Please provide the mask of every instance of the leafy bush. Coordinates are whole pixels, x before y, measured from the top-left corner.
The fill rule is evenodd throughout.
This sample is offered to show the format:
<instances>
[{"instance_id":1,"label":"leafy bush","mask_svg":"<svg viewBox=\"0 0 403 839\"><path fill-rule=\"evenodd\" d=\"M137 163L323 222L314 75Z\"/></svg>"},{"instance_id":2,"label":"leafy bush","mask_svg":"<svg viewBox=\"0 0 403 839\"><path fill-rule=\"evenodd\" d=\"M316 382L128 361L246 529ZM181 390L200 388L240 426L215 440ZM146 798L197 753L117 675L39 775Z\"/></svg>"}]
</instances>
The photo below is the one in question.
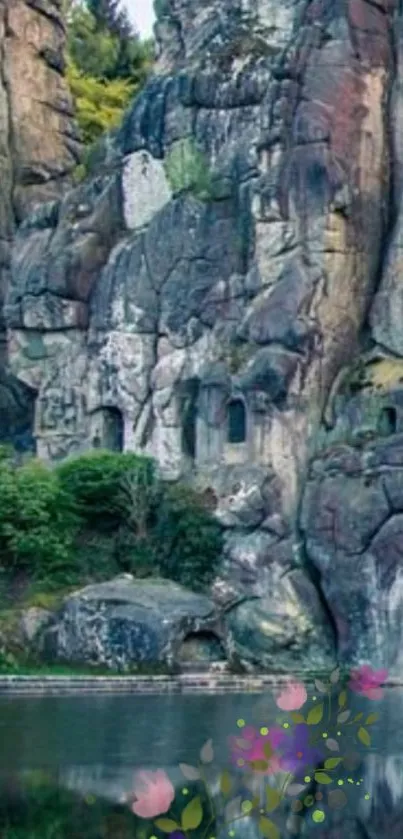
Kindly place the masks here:
<instances>
[{"instance_id":1,"label":"leafy bush","mask_svg":"<svg viewBox=\"0 0 403 839\"><path fill-rule=\"evenodd\" d=\"M204 506L198 494L185 486L168 486L165 490L162 503L160 507L154 533L154 538L156 545L156 562L161 575L194 589L202 588L212 581L222 549L221 527Z\"/></svg>"},{"instance_id":2,"label":"leafy bush","mask_svg":"<svg viewBox=\"0 0 403 839\"><path fill-rule=\"evenodd\" d=\"M206 200L211 196L212 192L211 176L208 162L203 154L197 147L191 138L185 138L174 143L167 155L164 162L165 169L168 181L174 193L179 193L183 191L189 191L202 200Z\"/></svg>"},{"instance_id":3,"label":"leafy bush","mask_svg":"<svg viewBox=\"0 0 403 839\"><path fill-rule=\"evenodd\" d=\"M221 550L221 535L219 526L201 502L199 496L187 487L165 485L156 475L153 460L135 454L95 451L66 461L52 470L35 460L17 469L8 458L0 452L0 567L14 573L24 572L31 579L46 583L43 592L62 586L74 586L94 580L106 579L122 571L128 571L139 577L161 575L195 589L203 588L212 578Z\"/></svg>"},{"instance_id":4,"label":"leafy bush","mask_svg":"<svg viewBox=\"0 0 403 839\"><path fill-rule=\"evenodd\" d=\"M123 499L123 488L129 474L134 474L143 493L148 493L155 480L153 460L130 453L116 453L108 451L98 450L65 461L55 470L65 493L70 496L74 509L83 526L100 530L107 530L119 526L128 514Z\"/></svg>"},{"instance_id":5,"label":"leafy bush","mask_svg":"<svg viewBox=\"0 0 403 839\"><path fill-rule=\"evenodd\" d=\"M135 87L128 79L117 79L109 81L86 75L80 71L74 63L69 62L67 72L67 78L75 103L77 119L81 130L84 143L89 144L93 143L105 132L118 125L126 108L134 94Z\"/></svg>"},{"instance_id":6,"label":"leafy bush","mask_svg":"<svg viewBox=\"0 0 403 839\"><path fill-rule=\"evenodd\" d=\"M126 11L117 9L117 4L100 3L96 0L86 0L79 3L72 2L67 10L67 80L75 102L77 119L85 144L93 144L104 131L111 129L119 122L124 110L143 85L151 69L153 48L151 41L141 41L131 25Z\"/></svg>"},{"instance_id":7,"label":"leafy bush","mask_svg":"<svg viewBox=\"0 0 403 839\"><path fill-rule=\"evenodd\" d=\"M34 575L57 571L70 565L72 558L72 547L77 523L68 498L63 491L56 474L35 459L18 469L6 458L1 458L0 463L0 564L7 569L23 569Z\"/></svg>"}]
</instances>

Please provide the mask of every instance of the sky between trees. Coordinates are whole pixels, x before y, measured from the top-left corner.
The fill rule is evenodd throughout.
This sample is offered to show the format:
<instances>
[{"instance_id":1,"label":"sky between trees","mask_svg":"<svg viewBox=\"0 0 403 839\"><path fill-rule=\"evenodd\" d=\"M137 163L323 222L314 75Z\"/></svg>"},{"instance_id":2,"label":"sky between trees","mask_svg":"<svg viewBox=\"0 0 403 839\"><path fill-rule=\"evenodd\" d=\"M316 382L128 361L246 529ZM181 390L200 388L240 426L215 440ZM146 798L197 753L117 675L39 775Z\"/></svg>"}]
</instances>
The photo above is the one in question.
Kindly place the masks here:
<instances>
[{"instance_id":1,"label":"sky between trees","mask_svg":"<svg viewBox=\"0 0 403 839\"><path fill-rule=\"evenodd\" d=\"M128 9L130 17L139 33L141 36L146 38L152 36L152 28L155 17L153 9L153 0L125 0L125 3Z\"/></svg>"}]
</instances>

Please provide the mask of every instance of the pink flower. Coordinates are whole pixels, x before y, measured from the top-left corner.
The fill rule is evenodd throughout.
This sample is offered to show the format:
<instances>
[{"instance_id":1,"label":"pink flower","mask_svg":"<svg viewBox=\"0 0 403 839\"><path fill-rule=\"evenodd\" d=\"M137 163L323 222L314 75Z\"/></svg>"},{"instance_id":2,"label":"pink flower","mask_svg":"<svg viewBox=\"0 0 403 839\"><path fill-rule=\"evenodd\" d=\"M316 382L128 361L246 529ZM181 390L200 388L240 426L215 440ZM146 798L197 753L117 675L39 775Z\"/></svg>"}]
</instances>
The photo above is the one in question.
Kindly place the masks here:
<instances>
[{"instance_id":1,"label":"pink flower","mask_svg":"<svg viewBox=\"0 0 403 839\"><path fill-rule=\"evenodd\" d=\"M305 686L299 682L290 682L276 699L276 704L282 711L288 711L299 710L304 705L307 700L307 692Z\"/></svg>"},{"instance_id":2,"label":"pink flower","mask_svg":"<svg viewBox=\"0 0 403 839\"><path fill-rule=\"evenodd\" d=\"M132 809L135 814L142 818L153 818L168 811L174 799L175 795L174 787L166 774L162 769L155 771L142 771L137 774L134 790L135 801L132 804Z\"/></svg>"},{"instance_id":3,"label":"pink flower","mask_svg":"<svg viewBox=\"0 0 403 839\"><path fill-rule=\"evenodd\" d=\"M245 727L239 736L230 738L231 755L232 759L238 766L247 768L250 763L258 760L267 762L267 767L261 770L256 769L253 771L260 771L264 774L272 774L281 771L281 754L276 755L274 751L285 741L286 737L285 732L278 728L274 727L263 734L252 727ZM267 754L264 748L268 743L272 751L270 755L270 748Z\"/></svg>"},{"instance_id":4,"label":"pink flower","mask_svg":"<svg viewBox=\"0 0 403 839\"><path fill-rule=\"evenodd\" d=\"M350 690L356 693L367 697L368 699L375 700L382 698L383 692L380 686L386 681L388 674L387 669L374 670L368 665L364 665L357 669L351 672L349 686Z\"/></svg>"}]
</instances>

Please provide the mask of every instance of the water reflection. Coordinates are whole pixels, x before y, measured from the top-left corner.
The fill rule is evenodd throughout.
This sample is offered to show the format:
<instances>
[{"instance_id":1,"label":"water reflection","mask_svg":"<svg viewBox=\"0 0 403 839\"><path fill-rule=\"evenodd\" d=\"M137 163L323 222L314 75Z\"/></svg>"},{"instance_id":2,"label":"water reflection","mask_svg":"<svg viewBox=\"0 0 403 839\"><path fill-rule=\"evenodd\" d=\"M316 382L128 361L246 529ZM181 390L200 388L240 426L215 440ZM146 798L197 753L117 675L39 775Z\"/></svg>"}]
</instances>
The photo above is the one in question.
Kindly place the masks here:
<instances>
[{"instance_id":1,"label":"water reflection","mask_svg":"<svg viewBox=\"0 0 403 839\"><path fill-rule=\"evenodd\" d=\"M138 770L164 771L175 789L173 811L181 832L180 818L189 802L199 796L204 818L187 831L188 839L222 839L233 836L244 839L305 837L316 839L400 839L403 835L403 742L402 729L403 691L389 688L380 702L352 695L339 708L336 690L336 732L324 701L322 720L311 724L315 742L320 742L324 758L309 768L309 775L290 777L290 763L271 772L274 765L269 747L266 752L267 764L251 774L236 762L229 746L231 734L242 742L248 755L247 731L253 726L266 745L279 743L264 733L293 723L290 712L280 710L272 696L195 696L54 698L0 701L0 833L1 839L94 839L156 836L161 839L169 834L166 826L158 827L153 819L138 819L132 808ZM214 754L203 765L209 791L195 779L184 777L182 764L198 767L201 750L210 739ZM369 746L359 740L357 732L376 710L380 719L372 726ZM224 826L221 819L225 806L239 798L237 814L233 803L233 822ZM276 791L298 782L302 786L276 803ZM331 782L318 775L331 758L344 758L338 766L326 770ZM314 705L318 708L322 701L319 695L303 707L305 722ZM210 824L209 794L217 805L218 820ZM338 751L324 745L335 737L341 743ZM253 804L252 816L240 809L246 801ZM343 724L337 722L346 707L350 715ZM231 776L223 790L223 770ZM254 745L253 759L260 759ZM300 750L302 739L295 740ZM356 725L351 722L362 714ZM286 742L289 756L290 739Z\"/></svg>"}]
</instances>

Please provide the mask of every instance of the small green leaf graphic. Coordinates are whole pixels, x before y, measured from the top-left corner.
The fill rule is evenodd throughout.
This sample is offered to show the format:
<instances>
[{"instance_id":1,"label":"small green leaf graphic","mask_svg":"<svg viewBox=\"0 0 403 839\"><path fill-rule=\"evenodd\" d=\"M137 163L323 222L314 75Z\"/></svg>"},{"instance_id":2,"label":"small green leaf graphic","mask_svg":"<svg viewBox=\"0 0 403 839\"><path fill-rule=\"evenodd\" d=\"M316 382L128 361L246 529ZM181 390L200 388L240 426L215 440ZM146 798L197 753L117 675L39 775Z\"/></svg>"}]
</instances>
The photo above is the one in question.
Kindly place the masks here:
<instances>
[{"instance_id":1,"label":"small green leaf graphic","mask_svg":"<svg viewBox=\"0 0 403 839\"><path fill-rule=\"evenodd\" d=\"M340 713L337 718L337 722L341 724L347 722L351 715L351 710L347 710Z\"/></svg>"},{"instance_id":2,"label":"small green leaf graphic","mask_svg":"<svg viewBox=\"0 0 403 839\"><path fill-rule=\"evenodd\" d=\"M212 762L214 758L214 752L211 738L209 739L202 748L200 752L200 758L202 762L206 764Z\"/></svg>"},{"instance_id":3,"label":"small green leaf graphic","mask_svg":"<svg viewBox=\"0 0 403 839\"><path fill-rule=\"evenodd\" d=\"M341 691L338 698L338 704L340 708L342 708L346 705L347 699L347 692L345 691Z\"/></svg>"},{"instance_id":4,"label":"small green leaf graphic","mask_svg":"<svg viewBox=\"0 0 403 839\"><path fill-rule=\"evenodd\" d=\"M248 762L248 764L254 771L263 772L267 770L268 768L268 762L264 760L260 759L259 759Z\"/></svg>"},{"instance_id":5,"label":"small green leaf graphic","mask_svg":"<svg viewBox=\"0 0 403 839\"><path fill-rule=\"evenodd\" d=\"M157 828L163 832L168 834L176 830L179 826L176 821L166 818L160 818L154 822Z\"/></svg>"},{"instance_id":6,"label":"small green leaf graphic","mask_svg":"<svg viewBox=\"0 0 403 839\"><path fill-rule=\"evenodd\" d=\"M270 742L268 741L264 743L263 748L263 752L266 758L269 759L272 757L273 753L273 749Z\"/></svg>"},{"instance_id":7,"label":"small green leaf graphic","mask_svg":"<svg viewBox=\"0 0 403 839\"><path fill-rule=\"evenodd\" d=\"M365 728L361 727L360 727L357 734L358 738L365 746L369 747L371 744L371 738L368 732Z\"/></svg>"},{"instance_id":8,"label":"small green leaf graphic","mask_svg":"<svg viewBox=\"0 0 403 839\"><path fill-rule=\"evenodd\" d=\"M268 839L280 839L280 832L275 823L268 819L263 816L259 819L259 830L262 835Z\"/></svg>"},{"instance_id":9,"label":"small green leaf graphic","mask_svg":"<svg viewBox=\"0 0 403 839\"><path fill-rule=\"evenodd\" d=\"M297 724L306 722L305 721L305 719L303 715L299 713L295 712L292 712L290 715L293 722Z\"/></svg>"},{"instance_id":10,"label":"small green leaf graphic","mask_svg":"<svg viewBox=\"0 0 403 839\"><path fill-rule=\"evenodd\" d=\"M189 780L196 780L200 779L200 774L199 770L195 767L187 764L181 763L179 767L184 777Z\"/></svg>"},{"instance_id":11,"label":"small green leaf graphic","mask_svg":"<svg viewBox=\"0 0 403 839\"><path fill-rule=\"evenodd\" d=\"M314 773L314 777L317 783L322 784L331 784L332 780L330 776L324 772L322 771L318 771Z\"/></svg>"},{"instance_id":12,"label":"small green leaf graphic","mask_svg":"<svg viewBox=\"0 0 403 839\"><path fill-rule=\"evenodd\" d=\"M325 743L326 747L331 751L335 751L336 752L340 751L340 748L338 742L332 738L328 738Z\"/></svg>"},{"instance_id":13,"label":"small green leaf graphic","mask_svg":"<svg viewBox=\"0 0 403 839\"><path fill-rule=\"evenodd\" d=\"M327 693L328 688L327 687L323 682L318 679L316 679L315 682L315 686L316 688L319 692L324 694Z\"/></svg>"},{"instance_id":14,"label":"small green leaf graphic","mask_svg":"<svg viewBox=\"0 0 403 839\"><path fill-rule=\"evenodd\" d=\"M352 722L357 722L361 720L364 715L362 712L358 714L354 717L354 718Z\"/></svg>"},{"instance_id":15,"label":"small green leaf graphic","mask_svg":"<svg viewBox=\"0 0 403 839\"><path fill-rule=\"evenodd\" d=\"M323 703L321 703L315 706L309 711L307 719L307 725L316 725L322 721L324 708Z\"/></svg>"},{"instance_id":16,"label":"small green leaf graphic","mask_svg":"<svg viewBox=\"0 0 403 839\"><path fill-rule=\"evenodd\" d=\"M338 683L340 676L340 668L336 668L332 673L330 677L330 680L333 685Z\"/></svg>"},{"instance_id":17,"label":"small green leaf graphic","mask_svg":"<svg viewBox=\"0 0 403 839\"><path fill-rule=\"evenodd\" d=\"M227 795L231 792L232 786L232 779L230 774L226 769L221 773L220 780L220 787L222 795Z\"/></svg>"},{"instance_id":18,"label":"small green leaf graphic","mask_svg":"<svg viewBox=\"0 0 403 839\"><path fill-rule=\"evenodd\" d=\"M329 770L336 768L342 761L342 760L341 756L337 758L330 758L325 760L324 767Z\"/></svg>"},{"instance_id":19,"label":"small green leaf graphic","mask_svg":"<svg viewBox=\"0 0 403 839\"><path fill-rule=\"evenodd\" d=\"M379 714L375 713L371 713L367 718L365 722L366 725L370 725L373 724L378 721L379 717Z\"/></svg>"},{"instance_id":20,"label":"small green leaf graphic","mask_svg":"<svg viewBox=\"0 0 403 839\"><path fill-rule=\"evenodd\" d=\"M203 814L200 796L197 796L189 802L189 803L182 812L181 825L183 830L194 830L199 826L203 818Z\"/></svg>"},{"instance_id":21,"label":"small green leaf graphic","mask_svg":"<svg viewBox=\"0 0 403 839\"><path fill-rule=\"evenodd\" d=\"M278 806L281 800L281 794L278 790L268 786L266 788L266 811L269 813L273 812Z\"/></svg>"}]
</instances>

